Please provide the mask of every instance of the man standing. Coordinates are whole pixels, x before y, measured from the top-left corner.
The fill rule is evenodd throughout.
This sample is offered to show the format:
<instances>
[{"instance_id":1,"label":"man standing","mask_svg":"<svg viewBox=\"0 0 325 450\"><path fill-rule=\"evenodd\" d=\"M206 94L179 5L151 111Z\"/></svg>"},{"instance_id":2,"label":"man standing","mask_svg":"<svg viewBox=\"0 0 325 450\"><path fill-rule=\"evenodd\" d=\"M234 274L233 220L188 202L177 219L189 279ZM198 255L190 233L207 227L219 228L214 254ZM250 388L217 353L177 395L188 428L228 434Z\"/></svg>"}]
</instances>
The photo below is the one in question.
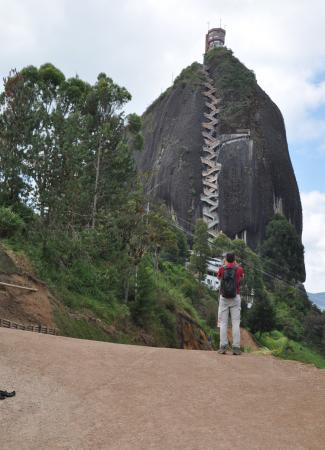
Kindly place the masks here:
<instances>
[{"instance_id":1,"label":"man standing","mask_svg":"<svg viewBox=\"0 0 325 450\"><path fill-rule=\"evenodd\" d=\"M232 349L234 355L240 355L240 313L241 309L240 286L241 279L244 277L244 269L235 262L235 253L227 253L224 265L218 271L217 276L221 281L218 317L220 324L220 345L219 354L225 354L228 346L228 340L227 333L229 312L230 311L232 323L233 345Z\"/></svg>"}]
</instances>

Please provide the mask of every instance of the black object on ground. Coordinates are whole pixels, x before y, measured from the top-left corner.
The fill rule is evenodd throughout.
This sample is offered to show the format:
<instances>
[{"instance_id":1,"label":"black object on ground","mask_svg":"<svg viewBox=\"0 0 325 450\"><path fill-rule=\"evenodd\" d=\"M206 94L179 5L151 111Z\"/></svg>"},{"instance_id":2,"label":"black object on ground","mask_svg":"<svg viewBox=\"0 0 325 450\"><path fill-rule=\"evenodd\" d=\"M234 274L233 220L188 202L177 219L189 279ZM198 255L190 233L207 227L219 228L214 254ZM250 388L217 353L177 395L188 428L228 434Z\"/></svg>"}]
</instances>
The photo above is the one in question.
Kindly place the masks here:
<instances>
[{"instance_id":1,"label":"black object on ground","mask_svg":"<svg viewBox=\"0 0 325 450\"><path fill-rule=\"evenodd\" d=\"M16 392L14 391L11 392L5 391L0 390L0 400L3 400L8 397L12 397L16 395Z\"/></svg>"}]
</instances>

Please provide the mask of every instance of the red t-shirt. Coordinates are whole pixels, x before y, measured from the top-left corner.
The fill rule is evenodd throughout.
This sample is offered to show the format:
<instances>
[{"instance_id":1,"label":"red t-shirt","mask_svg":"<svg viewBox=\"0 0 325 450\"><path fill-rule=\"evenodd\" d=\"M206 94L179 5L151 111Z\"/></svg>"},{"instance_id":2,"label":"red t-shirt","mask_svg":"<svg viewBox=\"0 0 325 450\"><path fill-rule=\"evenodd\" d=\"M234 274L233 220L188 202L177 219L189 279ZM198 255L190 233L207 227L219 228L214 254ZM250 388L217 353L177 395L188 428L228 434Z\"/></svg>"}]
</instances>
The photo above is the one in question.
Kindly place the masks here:
<instances>
[{"instance_id":1,"label":"red t-shirt","mask_svg":"<svg viewBox=\"0 0 325 450\"><path fill-rule=\"evenodd\" d=\"M237 294L240 294L240 282L241 280L244 276L244 271L242 267L235 263L226 263L226 266L231 268L237 265L236 276ZM217 273L217 277L220 279L222 279L224 274L224 267L220 267Z\"/></svg>"}]
</instances>

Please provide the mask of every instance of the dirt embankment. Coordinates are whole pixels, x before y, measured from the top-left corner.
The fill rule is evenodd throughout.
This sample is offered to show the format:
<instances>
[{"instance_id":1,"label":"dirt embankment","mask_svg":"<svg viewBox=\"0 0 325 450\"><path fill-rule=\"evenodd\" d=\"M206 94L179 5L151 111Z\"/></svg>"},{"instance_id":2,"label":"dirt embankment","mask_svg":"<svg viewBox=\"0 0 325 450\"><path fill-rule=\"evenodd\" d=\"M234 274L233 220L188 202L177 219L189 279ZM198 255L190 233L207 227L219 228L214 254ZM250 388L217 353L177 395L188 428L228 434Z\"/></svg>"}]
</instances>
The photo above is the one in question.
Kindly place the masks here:
<instances>
[{"instance_id":1,"label":"dirt embankment","mask_svg":"<svg viewBox=\"0 0 325 450\"><path fill-rule=\"evenodd\" d=\"M27 259L0 246L0 282L37 289L36 292L24 290L19 288L0 285L0 317L9 320L26 325L29 324L41 324L50 327L54 327L53 311L53 307L55 300L49 291L45 283L37 279L34 275L32 266Z\"/></svg>"}]
</instances>

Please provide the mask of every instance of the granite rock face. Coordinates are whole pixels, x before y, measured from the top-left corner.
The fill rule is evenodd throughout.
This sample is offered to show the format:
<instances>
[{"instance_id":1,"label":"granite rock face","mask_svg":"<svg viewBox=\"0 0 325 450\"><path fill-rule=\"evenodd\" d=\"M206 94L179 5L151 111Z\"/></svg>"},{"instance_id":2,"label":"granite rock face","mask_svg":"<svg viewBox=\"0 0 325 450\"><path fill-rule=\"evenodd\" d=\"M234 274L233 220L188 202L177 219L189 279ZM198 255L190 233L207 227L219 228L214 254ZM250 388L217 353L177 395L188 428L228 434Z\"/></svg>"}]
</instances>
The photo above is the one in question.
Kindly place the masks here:
<instances>
[{"instance_id":1,"label":"granite rock face","mask_svg":"<svg viewBox=\"0 0 325 450\"><path fill-rule=\"evenodd\" d=\"M266 226L275 213L283 213L295 227L300 237L302 230L302 211L299 193L288 150L284 121L278 108L261 88L257 84L254 74L239 62L227 48L211 50L205 57L204 67L213 81L217 97L221 99L219 119L215 132L218 137L249 130L249 139L230 142L220 149L218 161L223 166L218 178L219 194L219 228L231 238L245 236L250 246L255 249L264 238ZM192 231L197 218L202 216L201 195L203 191L201 158L204 144L202 133L202 124L206 110L203 86L205 79L202 65L194 63L182 72L173 85L152 104L143 115L144 131L144 150L135 156L138 169L146 181L147 190L154 199L164 202L175 215L182 228Z\"/></svg>"},{"instance_id":2,"label":"granite rock face","mask_svg":"<svg viewBox=\"0 0 325 450\"><path fill-rule=\"evenodd\" d=\"M158 199L166 203L171 211L175 212L181 226L187 229L191 229L197 218L201 217L200 195L202 190L201 163L200 159L202 150L201 120L204 110L204 99L201 92L203 78L200 73L200 65L195 63L187 69L175 81L173 86L164 93L148 108L143 117L144 149L135 154L138 169L144 176L148 190L154 199Z\"/></svg>"}]
</instances>

